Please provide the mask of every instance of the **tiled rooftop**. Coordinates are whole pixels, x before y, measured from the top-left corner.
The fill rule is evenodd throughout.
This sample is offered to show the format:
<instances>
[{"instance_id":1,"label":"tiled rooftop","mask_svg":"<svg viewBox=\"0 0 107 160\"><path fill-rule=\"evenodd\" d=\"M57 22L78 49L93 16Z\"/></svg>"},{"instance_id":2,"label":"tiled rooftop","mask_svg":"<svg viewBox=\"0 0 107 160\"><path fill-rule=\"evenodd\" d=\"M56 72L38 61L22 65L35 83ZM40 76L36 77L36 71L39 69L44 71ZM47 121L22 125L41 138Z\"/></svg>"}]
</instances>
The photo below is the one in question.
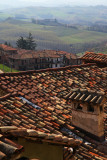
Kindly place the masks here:
<instances>
[{"instance_id":1,"label":"tiled rooftop","mask_svg":"<svg viewBox=\"0 0 107 160\"><path fill-rule=\"evenodd\" d=\"M81 57L82 60L86 60L95 62L106 63L107 65L107 55L106 54L98 53L90 52L86 52L84 56L83 54L83 57Z\"/></svg>"},{"instance_id":2,"label":"tiled rooftop","mask_svg":"<svg viewBox=\"0 0 107 160\"><path fill-rule=\"evenodd\" d=\"M5 126L9 125L13 126L14 125L18 127L23 127L29 129L35 129L38 131L49 133L62 134L60 130L63 124L63 127L65 123L68 118L70 120L69 123L67 123L69 127L69 125L71 117L68 113L70 114L70 109L66 106L64 111L63 113L63 108L65 103L61 105L58 102L58 105L54 107L50 103L45 101L39 105L40 102L37 104L38 106L35 105L35 107L32 103L28 103L29 101L26 102L25 99L23 100L20 98L15 96L15 97L6 98L6 100L2 100L0 103L0 115L1 119L0 120L1 126ZM53 99L53 101L50 101L55 104ZM41 99L37 99L38 102ZM36 108L39 106L40 108L41 109Z\"/></svg>"},{"instance_id":3,"label":"tiled rooftop","mask_svg":"<svg viewBox=\"0 0 107 160\"><path fill-rule=\"evenodd\" d=\"M0 87L0 97L4 96L5 94L6 96L6 92L2 89Z\"/></svg>"},{"instance_id":4,"label":"tiled rooftop","mask_svg":"<svg viewBox=\"0 0 107 160\"><path fill-rule=\"evenodd\" d=\"M0 44L0 48L1 48L5 51L16 51L17 49L10 46L8 46L4 44Z\"/></svg>"},{"instance_id":5,"label":"tiled rooftop","mask_svg":"<svg viewBox=\"0 0 107 160\"><path fill-rule=\"evenodd\" d=\"M44 58L42 57L49 58L58 58L62 55L65 55L69 60L71 58L76 59L76 56L74 54L65 52L63 51L48 50L39 51L35 51L20 49L18 49L17 52L18 54L10 56L15 59L20 59L35 58L41 58L39 57Z\"/></svg>"},{"instance_id":6,"label":"tiled rooftop","mask_svg":"<svg viewBox=\"0 0 107 160\"><path fill-rule=\"evenodd\" d=\"M29 98L28 99L34 100L35 97L41 97L41 100L45 93L46 97L52 97L54 96L59 97L60 97L65 94L65 95L73 88L84 88L88 90L90 90L92 89L96 91L101 91L106 92L106 78L107 74L106 72L106 68L104 69L98 68L98 67L94 65L90 65L86 64L87 65L75 66L71 66L63 68L51 69L47 69L36 71L32 71L13 73L6 73L0 74L0 85L2 88L10 93L16 92L21 95L25 95Z\"/></svg>"},{"instance_id":7,"label":"tiled rooftop","mask_svg":"<svg viewBox=\"0 0 107 160\"><path fill-rule=\"evenodd\" d=\"M31 71L15 73L4 73L0 74L0 87L8 94L1 97L0 106L0 126L15 126L19 128L24 128L28 130L32 129L39 132L37 133L52 134L50 133L61 135L65 135L71 138L75 138L74 134L69 135L66 129L75 133L81 137L86 138L88 137L72 126L72 109L68 101L63 97L69 94L72 88L84 88L88 91L93 90L93 92L99 91L100 92L107 92L106 87L106 80L107 74L106 69L100 68L93 64L86 64L88 65L74 66L69 66L64 68L50 69L35 71ZM103 153L99 154L98 150L94 150L95 146L97 149L97 144L92 141L93 146L89 146L91 149L83 149L87 147L81 146L76 158L82 159L82 158L86 159L87 155L91 157L90 159L98 159L94 157L101 156L105 157ZM63 138L58 137L60 141ZM106 125L106 118L105 123ZM82 152L81 154L80 149Z\"/></svg>"}]
</instances>

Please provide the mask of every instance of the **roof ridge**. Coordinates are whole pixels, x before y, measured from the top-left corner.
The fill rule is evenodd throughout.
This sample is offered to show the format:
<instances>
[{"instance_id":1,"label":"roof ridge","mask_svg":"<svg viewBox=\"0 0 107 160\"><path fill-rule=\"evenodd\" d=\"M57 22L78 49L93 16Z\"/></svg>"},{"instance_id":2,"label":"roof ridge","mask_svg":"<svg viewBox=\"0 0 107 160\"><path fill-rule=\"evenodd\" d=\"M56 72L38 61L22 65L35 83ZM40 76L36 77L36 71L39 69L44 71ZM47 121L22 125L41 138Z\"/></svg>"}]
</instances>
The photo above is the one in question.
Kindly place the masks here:
<instances>
[{"instance_id":1,"label":"roof ridge","mask_svg":"<svg viewBox=\"0 0 107 160\"><path fill-rule=\"evenodd\" d=\"M59 144L62 144L66 146L66 145L69 146L80 146L82 142L79 140L72 138L70 138L61 134L50 133L46 133L39 131L38 131L35 129L25 129L24 127L22 128L14 126L1 126L0 128L0 132L3 134L12 135L17 137L17 135L18 137L20 132L20 137L24 137L26 139L32 139L33 141L32 137L35 138L40 138L42 140L49 141L47 142L54 143L58 143L59 141Z\"/></svg>"},{"instance_id":2,"label":"roof ridge","mask_svg":"<svg viewBox=\"0 0 107 160\"><path fill-rule=\"evenodd\" d=\"M88 64L76 65L71 65L73 66L70 65L65 67L55 68L51 68L36 70L32 70L17 72L12 72L4 73L0 73L0 76L11 75L21 75L26 74L30 73L28 74L33 73L38 73L50 71L55 71L64 70L72 68L77 68L90 66L94 66L95 65L96 67L96 63L86 63Z\"/></svg>"}]
</instances>

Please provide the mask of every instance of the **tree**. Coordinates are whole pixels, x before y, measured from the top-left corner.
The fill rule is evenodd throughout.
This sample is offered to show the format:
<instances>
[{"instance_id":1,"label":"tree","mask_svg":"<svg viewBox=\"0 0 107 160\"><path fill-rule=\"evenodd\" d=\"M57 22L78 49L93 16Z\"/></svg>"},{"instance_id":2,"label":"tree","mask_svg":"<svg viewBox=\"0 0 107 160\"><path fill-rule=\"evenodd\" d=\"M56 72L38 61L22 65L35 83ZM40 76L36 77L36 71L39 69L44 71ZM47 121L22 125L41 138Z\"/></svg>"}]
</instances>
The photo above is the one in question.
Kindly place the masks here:
<instances>
[{"instance_id":1,"label":"tree","mask_svg":"<svg viewBox=\"0 0 107 160\"><path fill-rule=\"evenodd\" d=\"M12 46L10 43L9 41L9 44L6 40L4 44L8 46Z\"/></svg>"},{"instance_id":2,"label":"tree","mask_svg":"<svg viewBox=\"0 0 107 160\"><path fill-rule=\"evenodd\" d=\"M26 40L27 42L27 49L30 50L35 50L36 46L37 46L34 40L33 39L32 34L30 32L29 35Z\"/></svg>"},{"instance_id":3,"label":"tree","mask_svg":"<svg viewBox=\"0 0 107 160\"><path fill-rule=\"evenodd\" d=\"M30 50L35 50L36 46L37 46L34 40L33 39L32 35L33 34L29 33L29 36L25 38L22 37L22 36L17 40L16 44L18 48Z\"/></svg>"},{"instance_id":4,"label":"tree","mask_svg":"<svg viewBox=\"0 0 107 160\"><path fill-rule=\"evenodd\" d=\"M25 39L21 36L17 41L16 43L17 47L23 49L27 49L27 43L26 39Z\"/></svg>"}]
</instances>

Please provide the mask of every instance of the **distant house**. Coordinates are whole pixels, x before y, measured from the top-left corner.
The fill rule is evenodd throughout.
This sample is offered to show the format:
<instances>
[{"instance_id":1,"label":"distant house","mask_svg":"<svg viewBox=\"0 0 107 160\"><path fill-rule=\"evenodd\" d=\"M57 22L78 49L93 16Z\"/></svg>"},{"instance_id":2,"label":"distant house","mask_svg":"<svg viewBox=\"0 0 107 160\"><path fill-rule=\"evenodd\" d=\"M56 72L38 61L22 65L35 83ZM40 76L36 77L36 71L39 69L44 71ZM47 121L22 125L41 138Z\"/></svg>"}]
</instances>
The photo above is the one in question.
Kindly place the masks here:
<instances>
[{"instance_id":1,"label":"distant house","mask_svg":"<svg viewBox=\"0 0 107 160\"><path fill-rule=\"evenodd\" d=\"M9 46L2 44L1 43L0 59L0 63L4 63L10 67L10 66L18 70L23 70L21 71L30 70L35 70L49 68L58 68L70 65L76 65L81 64L81 60L74 54L63 51L49 50L34 51L30 50L20 49L13 48Z\"/></svg>"},{"instance_id":2,"label":"distant house","mask_svg":"<svg viewBox=\"0 0 107 160\"><path fill-rule=\"evenodd\" d=\"M9 62L11 62L13 66L13 68L17 69L18 70L34 70L49 68L58 68L63 67L69 65L73 65L78 63L78 60L76 56L72 54L62 51L49 50L37 51L33 51L25 50L19 49L21 50L17 50L17 53L19 54L12 55L7 58L9 58Z\"/></svg>"},{"instance_id":3,"label":"distant house","mask_svg":"<svg viewBox=\"0 0 107 160\"><path fill-rule=\"evenodd\" d=\"M96 63L98 67L107 67L107 55L106 54L98 53L90 52L86 52L81 58L81 59L84 64L89 63Z\"/></svg>"},{"instance_id":4,"label":"distant house","mask_svg":"<svg viewBox=\"0 0 107 160\"><path fill-rule=\"evenodd\" d=\"M0 44L0 63L4 64L2 63L8 64L9 62L8 61L8 57L11 55L17 54L17 49L10 46L8 46L4 44Z\"/></svg>"},{"instance_id":5,"label":"distant house","mask_svg":"<svg viewBox=\"0 0 107 160\"><path fill-rule=\"evenodd\" d=\"M17 49L10 46L8 46L4 44L0 44L0 50L1 50L8 54L12 55L13 54L17 54Z\"/></svg>"},{"instance_id":6,"label":"distant house","mask_svg":"<svg viewBox=\"0 0 107 160\"><path fill-rule=\"evenodd\" d=\"M66 56L65 66L70 65L80 65L81 63L81 59L74 54L70 53L68 53L64 56Z\"/></svg>"}]
</instances>

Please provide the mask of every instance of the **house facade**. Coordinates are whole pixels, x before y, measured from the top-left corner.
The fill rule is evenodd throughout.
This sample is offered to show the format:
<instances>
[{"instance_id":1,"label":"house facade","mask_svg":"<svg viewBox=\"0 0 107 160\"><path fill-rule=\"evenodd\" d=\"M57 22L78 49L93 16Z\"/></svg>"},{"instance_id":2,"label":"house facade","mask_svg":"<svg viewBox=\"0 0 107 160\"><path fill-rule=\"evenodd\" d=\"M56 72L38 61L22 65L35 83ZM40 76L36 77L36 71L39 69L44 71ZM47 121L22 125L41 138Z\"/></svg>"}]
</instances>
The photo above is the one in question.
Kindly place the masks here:
<instances>
[{"instance_id":1,"label":"house facade","mask_svg":"<svg viewBox=\"0 0 107 160\"><path fill-rule=\"evenodd\" d=\"M7 57L9 58L9 62L12 64L13 68L14 68L18 70L30 70L50 68L56 68L63 67L69 65L73 65L78 63L78 60L76 56L72 54L70 54L66 52L50 50L38 51L32 51L22 52L22 50L18 51L18 54ZM71 57L68 55L72 55Z\"/></svg>"},{"instance_id":2,"label":"house facade","mask_svg":"<svg viewBox=\"0 0 107 160\"><path fill-rule=\"evenodd\" d=\"M0 47L1 48L0 55L0 63L4 64L10 67L10 66L15 69L25 71L25 70L29 70L51 68L55 68L64 67L64 66L81 64L81 60L75 55L71 53L68 53L64 51L46 50L39 51L35 51L22 49L13 48L9 46L7 46L3 44L1 44Z\"/></svg>"}]
</instances>

